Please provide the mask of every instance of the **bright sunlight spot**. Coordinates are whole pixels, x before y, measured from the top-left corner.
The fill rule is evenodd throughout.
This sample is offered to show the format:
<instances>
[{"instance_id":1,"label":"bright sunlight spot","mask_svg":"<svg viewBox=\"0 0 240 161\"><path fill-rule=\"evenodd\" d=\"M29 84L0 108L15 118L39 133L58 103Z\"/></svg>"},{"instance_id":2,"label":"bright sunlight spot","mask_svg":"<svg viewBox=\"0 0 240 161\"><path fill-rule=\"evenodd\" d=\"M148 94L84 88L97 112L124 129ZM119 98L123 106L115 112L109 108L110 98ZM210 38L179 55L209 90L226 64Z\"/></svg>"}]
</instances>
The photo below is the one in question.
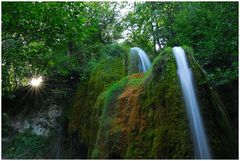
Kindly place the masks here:
<instances>
[{"instance_id":1,"label":"bright sunlight spot","mask_svg":"<svg viewBox=\"0 0 240 161\"><path fill-rule=\"evenodd\" d=\"M38 77L40 78L32 78L30 83L31 85L31 86L35 87L39 87L39 85L40 87L42 80L43 82L42 77Z\"/></svg>"}]
</instances>

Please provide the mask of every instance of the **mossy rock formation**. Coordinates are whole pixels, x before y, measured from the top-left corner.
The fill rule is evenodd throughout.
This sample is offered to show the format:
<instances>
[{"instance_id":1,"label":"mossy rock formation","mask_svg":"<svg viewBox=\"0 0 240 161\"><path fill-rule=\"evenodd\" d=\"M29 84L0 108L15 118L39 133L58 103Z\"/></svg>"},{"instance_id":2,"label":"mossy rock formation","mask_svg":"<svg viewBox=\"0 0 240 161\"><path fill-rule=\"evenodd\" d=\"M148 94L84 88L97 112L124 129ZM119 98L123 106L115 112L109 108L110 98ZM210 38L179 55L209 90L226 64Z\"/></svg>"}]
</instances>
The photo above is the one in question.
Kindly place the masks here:
<instances>
[{"instance_id":1,"label":"mossy rock formation","mask_svg":"<svg viewBox=\"0 0 240 161\"><path fill-rule=\"evenodd\" d=\"M82 148L86 150L83 155L83 159L85 156L90 157L96 140L96 135L98 131L99 122L102 114L103 104L105 97L105 90L109 88L112 84L127 75L127 50L117 45L109 45L104 48L100 51L101 55L100 59L97 63L93 63L95 66L90 66L91 70L89 78L85 81L81 81L77 91L77 94L73 108L72 108L68 117L69 121L68 132L70 137L77 135L78 137L78 141Z\"/></svg>"},{"instance_id":2,"label":"mossy rock formation","mask_svg":"<svg viewBox=\"0 0 240 161\"><path fill-rule=\"evenodd\" d=\"M114 83L114 79L104 80L102 83L110 81L107 86L103 87L99 90L96 86L98 82L93 83L93 78L100 76L96 73L90 77L90 81L80 86L79 91L75 106L72 110L72 115L70 115L69 134L77 132L79 138L84 144L87 150L87 158L111 158L142 159L140 158L151 159L187 159L194 158L193 146L187 117L177 74L177 66L171 48L166 48L154 61L151 69L146 74L135 74L124 77L125 74L120 74L118 82ZM192 56L192 48L184 47L194 76L201 111L211 151L213 158L237 158L237 150L232 130L229 124L228 117L223 105L217 94L208 82L204 73ZM124 56L112 64L111 68L126 69L126 56ZM118 68L115 64L121 62ZM120 72L124 70L115 70L115 72ZM95 97L92 97L93 92Z\"/></svg>"}]
</instances>

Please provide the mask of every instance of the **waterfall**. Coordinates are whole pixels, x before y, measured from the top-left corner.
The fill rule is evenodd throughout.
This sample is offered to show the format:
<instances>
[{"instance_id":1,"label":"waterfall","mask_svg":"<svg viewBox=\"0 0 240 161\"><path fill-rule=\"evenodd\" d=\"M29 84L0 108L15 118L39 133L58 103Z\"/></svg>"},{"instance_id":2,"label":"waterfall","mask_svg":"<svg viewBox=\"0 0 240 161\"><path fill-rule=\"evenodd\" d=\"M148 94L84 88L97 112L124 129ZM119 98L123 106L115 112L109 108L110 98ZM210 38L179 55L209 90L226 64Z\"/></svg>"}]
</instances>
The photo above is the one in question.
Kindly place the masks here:
<instances>
[{"instance_id":1,"label":"waterfall","mask_svg":"<svg viewBox=\"0 0 240 161\"><path fill-rule=\"evenodd\" d=\"M61 159L62 157L62 146L63 134L63 130L60 124L58 127L57 135L56 150L56 158L54 159Z\"/></svg>"},{"instance_id":2,"label":"waterfall","mask_svg":"<svg viewBox=\"0 0 240 161\"><path fill-rule=\"evenodd\" d=\"M178 69L177 70L178 76L180 80L181 87L185 102L188 116L190 122L190 126L192 134L192 136L194 144L194 149L195 157L199 159L209 159L211 158L205 132L203 125L201 116L194 88L193 80L191 71L189 67L188 66L187 59L184 50L180 47L174 47L173 50L174 55L176 60Z\"/></svg>"},{"instance_id":3,"label":"waterfall","mask_svg":"<svg viewBox=\"0 0 240 161\"><path fill-rule=\"evenodd\" d=\"M130 56L131 65L138 64L137 65L137 66L135 65L135 69L136 67L138 68L138 72L140 73L144 73L150 68L151 64L151 63L147 55L141 48L137 47L133 47L132 49L131 47L131 58ZM138 60L136 63L136 60L134 64L134 60L138 59L137 60ZM135 71L132 72L136 72L136 68Z\"/></svg>"}]
</instances>

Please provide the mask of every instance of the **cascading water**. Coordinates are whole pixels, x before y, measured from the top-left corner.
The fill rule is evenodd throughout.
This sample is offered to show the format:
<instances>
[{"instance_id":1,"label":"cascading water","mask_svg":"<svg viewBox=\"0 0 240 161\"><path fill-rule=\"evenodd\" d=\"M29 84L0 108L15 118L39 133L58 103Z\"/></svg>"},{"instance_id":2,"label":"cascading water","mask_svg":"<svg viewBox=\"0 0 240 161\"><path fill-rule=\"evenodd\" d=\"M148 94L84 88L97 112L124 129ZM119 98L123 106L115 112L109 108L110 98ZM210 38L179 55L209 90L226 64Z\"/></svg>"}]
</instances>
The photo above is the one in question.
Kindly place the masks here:
<instances>
[{"instance_id":1,"label":"cascading water","mask_svg":"<svg viewBox=\"0 0 240 161\"><path fill-rule=\"evenodd\" d=\"M138 72L140 73L144 73L150 68L151 64L151 63L147 55L141 48L137 47L133 47L132 49L131 47L131 60L135 60L133 59L136 58L137 55L138 62L137 66L138 68Z\"/></svg>"},{"instance_id":2,"label":"cascading water","mask_svg":"<svg viewBox=\"0 0 240 161\"><path fill-rule=\"evenodd\" d=\"M187 111L188 117L190 122L191 130L193 137L195 157L201 159L209 159L211 158L208 145L206 136L202 121L201 115L199 109L196 97L193 83L192 74L190 69L188 66L187 59L184 50L180 47L175 47L174 46L173 51L177 64L178 68L177 72L180 80L181 88L183 93Z\"/></svg>"}]
</instances>

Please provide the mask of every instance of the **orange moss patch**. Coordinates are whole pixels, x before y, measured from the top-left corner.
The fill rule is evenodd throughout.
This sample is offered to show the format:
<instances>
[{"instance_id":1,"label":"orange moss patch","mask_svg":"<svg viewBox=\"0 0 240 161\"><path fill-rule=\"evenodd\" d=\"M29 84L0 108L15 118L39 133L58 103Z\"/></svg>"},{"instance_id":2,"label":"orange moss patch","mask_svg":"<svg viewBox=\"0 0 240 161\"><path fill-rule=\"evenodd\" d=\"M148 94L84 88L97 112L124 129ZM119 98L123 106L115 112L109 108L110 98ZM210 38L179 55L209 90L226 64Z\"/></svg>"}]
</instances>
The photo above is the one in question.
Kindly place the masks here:
<instances>
[{"instance_id":1,"label":"orange moss patch","mask_svg":"<svg viewBox=\"0 0 240 161\"><path fill-rule=\"evenodd\" d=\"M133 74L128 77L130 79L139 78L143 78L144 76L144 74L142 73L135 73L137 74Z\"/></svg>"},{"instance_id":2,"label":"orange moss patch","mask_svg":"<svg viewBox=\"0 0 240 161\"><path fill-rule=\"evenodd\" d=\"M136 131L136 130L140 132L144 130L146 126L146 121L145 121L143 113L140 111L139 96L142 91L142 88L140 87L127 87L124 91L118 98L118 105L119 111L116 117L116 124L121 127L122 127L121 130L122 132L126 132L128 133L132 131Z\"/></svg>"},{"instance_id":3,"label":"orange moss patch","mask_svg":"<svg viewBox=\"0 0 240 161\"><path fill-rule=\"evenodd\" d=\"M145 117L145 114L141 111L140 106L140 102L139 97L143 90L141 86L127 86L122 93L117 99L116 106L116 114L114 117L113 121L109 130L110 130L110 134L109 138L111 138L111 147L112 147L111 151L113 151L123 158L126 156L127 150L128 148L132 143L134 141L138 142L141 138L141 133L146 129L147 125ZM134 133L138 135L133 138L132 138Z\"/></svg>"}]
</instances>

